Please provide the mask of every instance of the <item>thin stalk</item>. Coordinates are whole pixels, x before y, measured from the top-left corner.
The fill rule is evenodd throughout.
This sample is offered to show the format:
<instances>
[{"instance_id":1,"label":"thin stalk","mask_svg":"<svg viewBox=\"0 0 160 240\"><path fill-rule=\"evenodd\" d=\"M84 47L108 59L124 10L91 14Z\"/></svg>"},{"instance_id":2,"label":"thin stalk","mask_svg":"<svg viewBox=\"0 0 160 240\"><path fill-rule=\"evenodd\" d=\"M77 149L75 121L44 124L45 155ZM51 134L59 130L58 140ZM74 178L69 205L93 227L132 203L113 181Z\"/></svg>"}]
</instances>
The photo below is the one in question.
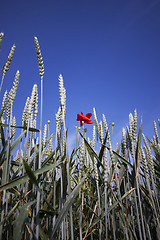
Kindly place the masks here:
<instances>
[{"instance_id":1,"label":"thin stalk","mask_svg":"<svg viewBox=\"0 0 160 240\"><path fill-rule=\"evenodd\" d=\"M60 212L63 206L63 163L61 163L60 174L61 172L60 183L60 199L59 210ZM61 224L61 228L62 240L63 238L63 230L64 230L63 226L64 224L64 219ZM62 155L62 142L60 145L60 162L62 159L61 160Z\"/></svg>"},{"instance_id":2,"label":"thin stalk","mask_svg":"<svg viewBox=\"0 0 160 240\"><path fill-rule=\"evenodd\" d=\"M138 180L136 177L136 184L138 196L139 205L140 209L141 220L142 224L143 235L143 239L146 240L146 236L144 224L143 216L141 202L139 188Z\"/></svg>"},{"instance_id":3,"label":"thin stalk","mask_svg":"<svg viewBox=\"0 0 160 240\"><path fill-rule=\"evenodd\" d=\"M81 199L81 188L79 191L79 207L80 205L79 210L79 239L82 240L82 220L81 215L82 217L82 212Z\"/></svg>"},{"instance_id":4,"label":"thin stalk","mask_svg":"<svg viewBox=\"0 0 160 240\"><path fill-rule=\"evenodd\" d=\"M100 195L99 188L97 188L98 196L98 216L102 215L101 214L101 208L100 199ZM102 222L100 219L100 223L99 234L99 240L103 239L102 238Z\"/></svg>"},{"instance_id":5,"label":"thin stalk","mask_svg":"<svg viewBox=\"0 0 160 240\"><path fill-rule=\"evenodd\" d=\"M37 170L36 169L35 164L36 166L36 153L37 149L36 142L36 131L34 134L34 147L33 160L34 164L33 165L33 171ZM32 211L31 227L31 229L30 240L32 240L34 231L34 224L35 212L35 208L33 208ZM35 195L36 190L33 184L33 192Z\"/></svg>"},{"instance_id":6,"label":"thin stalk","mask_svg":"<svg viewBox=\"0 0 160 240\"><path fill-rule=\"evenodd\" d=\"M115 219L115 209L113 209L112 211L112 215L113 229L113 234L114 240L116 240L116 229L115 222L116 224Z\"/></svg>"},{"instance_id":7,"label":"thin stalk","mask_svg":"<svg viewBox=\"0 0 160 240\"><path fill-rule=\"evenodd\" d=\"M56 168L53 172L53 178L54 182L53 186L54 188L53 203L53 207L55 210L56 202ZM58 136L57 126L56 128L55 143L55 158L56 160L57 152L57 142L58 139L57 134ZM53 225L52 223L53 227L53 229L55 224L56 218L56 216L53 216Z\"/></svg>"},{"instance_id":8,"label":"thin stalk","mask_svg":"<svg viewBox=\"0 0 160 240\"><path fill-rule=\"evenodd\" d=\"M139 214L137 201L137 197L135 191L134 192L134 198L136 206L136 211L138 224L139 234L140 240L143 240L142 235L141 227L140 223Z\"/></svg>"},{"instance_id":9,"label":"thin stalk","mask_svg":"<svg viewBox=\"0 0 160 240\"><path fill-rule=\"evenodd\" d=\"M55 210L56 202L56 170L53 171L53 177L54 183L53 184L54 192L53 195L54 193L53 198L53 207ZM54 228L56 217L57 216L53 216L53 228Z\"/></svg>"},{"instance_id":10,"label":"thin stalk","mask_svg":"<svg viewBox=\"0 0 160 240\"><path fill-rule=\"evenodd\" d=\"M69 170L69 163L68 152L68 148L67 150L67 160L68 158L67 163L67 171L68 185L68 192L70 195L71 191L71 184ZM71 205L70 210L70 218L71 232L71 240L74 240L74 236L73 223L72 206ZM66 143L67 145L67 142ZM67 146L66 147L67 149Z\"/></svg>"},{"instance_id":11,"label":"thin stalk","mask_svg":"<svg viewBox=\"0 0 160 240\"><path fill-rule=\"evenodd\" d=\"M131 213L132 221L133 229L134 233L136 233L135 228L135 226L133 214L133 210L132 203L131 206ZM129 185L129 181L128 168L127 169L127 177L128 187ZM129 198L130 202L131 203L131 197L129 194ZM137 240L137 236L136 239ZM136 236L136 235L135 234L135 236Z\"/></svg>"},{"instance_id":12,"label":"thin stalk","mask_svg":"<svg viewBox=\"0 0 160 240\"><path fill-rule=\"evenodd\" d=\"M4 189L3 194L2 206L1 210L2 208L1 213L1 219L0 232L0 240L2 240L2 235L3 227L4 213L4 208L6 196L6 189L5 191Z\"/></svg>"},{"instance_id":13,"label":"thin stalk","mask_svg":"<svg viewBox=\"0 0 160 240\"><path fill-rule=\"evenodd\" d=\"M153 198L151 189L149 180L147 177L146 180L149 192L153 206L155 217L156 219L154 220L156 220L158 225L158 229L156 230L158 230L157 234L158 236L156 237L160 238L159 233L160 235L160 225L157 210L156 212L156 208L155 203ZM152 176L152 180L153 182L153 178Z\"/></svg>"},{"instance_id":14,"label":"thin stalk","mask_svg":"<svg viewBox=\"0 0 160 240\"><path fill-rule=\"evenodd\" d=\"M116 185L118 186L117 195L118 193L118 198L121 204L122 214L123 212L122 217L124 223L124 227L123 229L125 236L126 234L126 239L128 240L129 239L128 234L128 232L126 222L124 216L125 216L124 212L124 208L122 202L120 190L119 182L118 181L117 174L115 175Z\"/></svg>"},{"instance_id":15,"label":"thin stalk","mask_svg":"<svg viewBox=\"0 0 160 240\"><path fill-rule=\"evenodd\" d=\"M142 226L143 236L143 240L146 240L146 236L144 224L142 209L140 195L139 189L138 176L136 176L135 179L136 186L138 197L139 206L141 219ZM135 173L136 172L137 174L137 169L135 157L135 147L132 141L133 156L134 166ZM142 234L140 230L140 224L139 219L138 220L138 222L140 234L140 239L142 238ZM138 206L136 205L137 214L138 214ZM140 217L137 215L137 219L138 218ZM135 197L135 202L136 200L136 195ZM135 192L134 190L134 194L135 196Z\"/></svg>"},{"instance_id":16,"label":"thin stalk","mask_svg":"<svg viewBox=\"0 0 160 240\"><path fill-rule=\"evenodd\" d=\"M107 193L107 187L105 187L105 221L106 235L106 239L108 239L108 215L107 210L108 206Z\"/></svg>"},{"instance_id":17,"label":"thin stalk","mask_svg":"<svg viewBox=\"0 0 160 240\"><path fill-rule=\"evenodd\" d=\"M69 170L69 158L68 153L67 138L67 134L66 136L67 131L66 126L66 122L65 117L64 110L63 108L62 115L63 113L62 117L63 115L64 132L66 149L67 165L67 172L68 188L68 192L70 195L71 191L71 184ZM71 233L71 240L75 240L74 239L73 223L72 208L72 207L71 205L70 210L70 217Z\"/></svg>"},{"instance_id":18,"label":"thin stalk","mask_svg":"<svg viewBox=\"0 0 160 240\"><path fill-rule=\"evenodd\" d=\"M96 214L96 210L98 203L97 201L94 207L93 213L91 218L90 221L89 225L86 231L85 235L83 239L84 240L87 238L88 231L92 223L93 219ZM106 237L106 239L107 239L107 238Z\"/></svg>"},{"instance_id":19,"label":"thin stalk","mask_svg":"<svg viewBox=\"0 0 160 240\"><path fill-rule=\"evenodd\" d=\"M82 204L81 197L81 187L79 190L79 239L82 240L82 220L81 215L82 217L82 207L81 202ZM79 171L79 182L81 179L81 168Z\"/></svg>"},{"instance_id":20,"label":"thin stalk","mask_svg":"<svg viewBox=\"0 0 160 240\"><path fill-rule=\"evenodd\" d=\"M156 201L158 208L159 211L160 209L160 208L157 196L157 190L155 186L154 179L153 175L151 175L151 179L153 188Z\"/></svg>"},{"instance_id":21,"label":"thin stalk","mask_svg":"<svg viewBox=\"0 0 160 240\"><path fill-rule=\"evenodd\" d=\"M150 232L149 226L150 225L146 224L147 226L148 236L149 240L152 240Z\"/></svg>"},{"instance_id":22,"label":"thin stalk","mask_svg":"<svg viewBox=\"0 0 160 240\"><path fill-rule=\"evenodd\" d=\"M41 150L42 134L42 118L43 102L43 76L41 76L41 106L40 110L41 108L40 113L40 124L39 139L39 154L38 169L42 168L41 167ZM36 211L36 236L38 240L39 238L39 216L40 200L40 193L38 190L37 194L37 198ZM40 184L39 182L39 186L40 188Z\"/></svg>"},{"instance_id":23,"label":"thin stalk","mask_svg":"<svg viewBox=\"0 0 160 240\"><path fill-rule=\"evenodd\" d=\"M25 139L24 150L24 159L26 162L26 157L27 153L26 155L27 149L27 143L29 132L29 124L30 120L29 118L27 126L27 130ZM27 182L23 185L26 187L23 187L23 189L24 195L27 191L28 183Z\"/></svg>"},{"instance_id":24,"label":"thin stalk","mask_svg":"<svg viewBox=\"0 0 160 240\"><path fill-rule=\"evenodd\" d=\"M2 184L4 184L8 182L9 180L10 164L10 145L11 131L11 127L12 111L12 103L11 105L11 109L9 125L8 134L8 142L7 153L6 160L4 164L2 178ZM7 192L5 191L3 191L2 209L1 216L1 221L2 225L0 227L0 240L2 239L3 222L5 213L4 207L6 202L6 216L7 214L8 203L7 198Z\"/></svg>"}]
</instances>

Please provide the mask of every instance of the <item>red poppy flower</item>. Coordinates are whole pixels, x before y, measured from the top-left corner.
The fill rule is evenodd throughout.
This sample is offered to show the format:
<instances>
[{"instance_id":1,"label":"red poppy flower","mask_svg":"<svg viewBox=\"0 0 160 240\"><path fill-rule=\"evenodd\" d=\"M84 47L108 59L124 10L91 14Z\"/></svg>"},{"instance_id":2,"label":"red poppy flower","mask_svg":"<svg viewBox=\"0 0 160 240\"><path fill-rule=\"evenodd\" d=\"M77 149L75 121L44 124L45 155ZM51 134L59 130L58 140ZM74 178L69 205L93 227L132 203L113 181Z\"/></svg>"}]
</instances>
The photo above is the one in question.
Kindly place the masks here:
<instances>
[{"instance_id":1,"label":"red poppy flower","mask_svg":"<svg viewBox=\"0 0 160 240\"><path fill-rule=\"evenodd\" d=\"M80 121L80 126L84 125L83 124L82 122L86 123L87 124L91 124L95 122L91 121L90 117L92 116L92 113L87 113L85 117L81 111L81 114L77 114L77 121Z\"/></svg>"},{"instance_id":2,"label":"red poppy flower","mask_svg":"<svg viewBox=\"0 0 160 240\"><path fill-rule=\"evenodd\" d=\"M116 172L113 178L114 180L116 176L117 174L117 178L119 178L119 174L117 173Z\"/></svg>"}]
</instances>

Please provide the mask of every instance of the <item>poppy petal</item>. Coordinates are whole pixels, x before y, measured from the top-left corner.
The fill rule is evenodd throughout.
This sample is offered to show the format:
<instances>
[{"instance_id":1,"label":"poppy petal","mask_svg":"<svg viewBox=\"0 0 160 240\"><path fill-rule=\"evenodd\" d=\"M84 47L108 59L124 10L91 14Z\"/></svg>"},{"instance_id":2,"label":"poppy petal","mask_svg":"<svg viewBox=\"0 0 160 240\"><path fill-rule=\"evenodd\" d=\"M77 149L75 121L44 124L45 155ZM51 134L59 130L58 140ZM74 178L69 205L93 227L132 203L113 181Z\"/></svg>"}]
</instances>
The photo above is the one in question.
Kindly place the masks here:
<instances>
[{"instance_id":1,"label":"poppy petal","mask_svg":"<svg viewBox=\"0 0 160 240\"><path fill-rule=\"evenodd\" d=\"M95 123L89 119L89 120L86 121L87 124L90 124Z\"/></svg>"},{"instance_id":2,"label":"poppy petal","mask_svg":"<svg viewBox=\"0 0 160 240\"><path fill-rule=\"evenodd\" d=\"M92 113L87 113L86 116L88 118L90 118L92 115Z\"/></svg>"},{"instance_id":3,"label":"poppy petal","mask_svg":"<svg viewBox=\"0 0 160 240\"><path fill-rule=\"evenodd\" d=\"M80 121L82 118L81 114L77 114L77 121Z\"/></svg>"}]
</instances>

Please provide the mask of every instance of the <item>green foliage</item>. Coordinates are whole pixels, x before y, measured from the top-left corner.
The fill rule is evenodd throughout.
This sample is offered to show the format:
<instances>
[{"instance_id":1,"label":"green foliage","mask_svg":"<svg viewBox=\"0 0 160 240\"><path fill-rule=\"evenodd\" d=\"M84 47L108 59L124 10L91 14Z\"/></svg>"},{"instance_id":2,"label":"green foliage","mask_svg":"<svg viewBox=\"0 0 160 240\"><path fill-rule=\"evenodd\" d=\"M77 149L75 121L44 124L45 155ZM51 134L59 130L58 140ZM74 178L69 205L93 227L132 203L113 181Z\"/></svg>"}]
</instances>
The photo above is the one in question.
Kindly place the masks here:
<instances>
[{"instance_id":1,"label":"green foliage","mask_svg":"<svg viewBox=\"0 0 160 240\"><path fill-rule=\"evenodd\" d=\"M30 209L33 204L35 204L36 201L31 201L33 202L29 202L25 204L20 208L20 212L19 215L16 220L14 224L13 238L14 240L21 239L22 239L24 225L28 217Z\"/></svg>"}]
</instances>

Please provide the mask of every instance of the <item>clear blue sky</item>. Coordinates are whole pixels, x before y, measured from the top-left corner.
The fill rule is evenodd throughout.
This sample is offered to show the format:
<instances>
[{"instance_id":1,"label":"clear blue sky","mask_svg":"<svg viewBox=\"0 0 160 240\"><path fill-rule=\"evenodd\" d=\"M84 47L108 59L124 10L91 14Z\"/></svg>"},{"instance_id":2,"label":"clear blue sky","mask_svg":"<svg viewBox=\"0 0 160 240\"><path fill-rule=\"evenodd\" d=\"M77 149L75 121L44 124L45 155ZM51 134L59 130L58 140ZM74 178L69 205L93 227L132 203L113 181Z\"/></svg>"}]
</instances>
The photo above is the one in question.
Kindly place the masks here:
<instances>
[{"instance_id":1,"label":"clear blue sky","mask_svg":"<svg viewBox=\"0 0 160 240\"><path fill-rule=\"evenodd\" d=\"M50 119L51 121L51 132L55 133L55 113L57 112L59 104L58 79L59 74L62 74L64 79L64 85L67 91L67 125L70 136L74 131L75 125L80 124L76 122L76 114L82 112L85 114L92 111L95 106L99 122L102 118L101 114L104 113L108 123L115 121L114 137L120 141L121 129L128 124L128 116L136 107L138 114L138 121L143 116L143 132L150 137L153 135L153 121L160 119L160 111L159 107L160 91L160 1L154 0L83 0L48 0L16 1L7 0L0 3L0 32L4 32L5 35L2 42L2 47L0 51L0 66L2 66L7 57L13 43L16 43L16 51L9 72L7 72L0 99L6 89L10 90L17 68L20 72L20 82L13 110L17 120L17 125L21 125L21 118L26 99L31 93L34 83L38 84L40 96L40 81L34 43L34 36L38 37L44 62L45 69L44 82L44 96L43 125ZM92 128L89 124L86 128L90 129Z\"/></svg>"}]
</instances>

